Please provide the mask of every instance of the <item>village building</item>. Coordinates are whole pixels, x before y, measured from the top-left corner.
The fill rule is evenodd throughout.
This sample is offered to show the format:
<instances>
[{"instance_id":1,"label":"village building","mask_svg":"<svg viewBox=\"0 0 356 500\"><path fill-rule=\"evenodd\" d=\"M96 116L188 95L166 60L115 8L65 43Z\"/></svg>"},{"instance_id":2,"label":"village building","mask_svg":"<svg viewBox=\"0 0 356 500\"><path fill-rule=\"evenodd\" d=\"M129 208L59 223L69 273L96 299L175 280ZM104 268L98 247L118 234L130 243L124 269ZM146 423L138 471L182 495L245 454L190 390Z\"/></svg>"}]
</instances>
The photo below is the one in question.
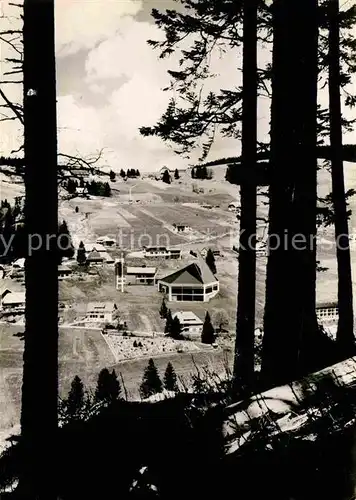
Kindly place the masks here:
<instances>
[{"instance_id":1,"label":"village building","mask_svg":"<svg viewBox=\"0 0 356 500\"><path fill-rule=\"evenodd\" d=\"M206 258L209 248L212 252L215 258L216 257L221 256L221 252L220 251L217 247L213 246L214 247L204 247L200 252L202 256L202 257Z\"/></svg>"},{"instance_id":2,"label":"village building","mask_svg":"<svg viewBox=\"0 0 356 500\"><path fill-rule=\"evenodd\" d=\"M185 266L169 275L157 280L158 290L166 295L168 301L196 301L207 302L218 294L219 290L219 282L203 259L198 256L198 260Z\"/></svg>"},{"instance_id":3,"label":"village building","mask_svg":"<svg viewBox=\"0 0 356 500\"><path fill-rule=\"evenodd\" d=\"M94 322L95 323L110 323L114 321L116 315L118 310L117 305L113 302L92 302L88 303L85 317L84 321L90 323Z\"/></svg>"},{"instance_id":4,"label":"village building","mask_svg":"<svg viewBox=\"0 0 356 500\"><path fill-rule=\"evenodd\" d=\"M92 243L86 242L88 243L83 242L84 244L85 250L87 254L92 253L90 252L96 251L100 253L103 252L107 252L107 248L104 247L104 245L97 243Z\"/></svg>"},{"instance_id":5,"label":"village building","mask_svg":"<svg viewBox=\"0 0 356 500\"><path fill-rule=\"evenodd\" d=\"M157 270L155 267L139 266L128 266L119 259L115 260L115 272L116 288L119 289L124 285L155 285L156 279Z\"/></svg>"},{"instance_id":6,"label":"village building","mask_svg":"<svg viewBox=\"0 0 356 500\"><path fill-rule=\"evenodd\" d=\"M94 250L87 255L87 259L86 260L87 264L97 266L102 266L104 262L104 259L102 255L98 251Z\"/></svg>"},{"instance_id":7,"label":"village building","mask_svg":"<svg viewBox=\"0 0 356 500\"><path fill-rule=\"evenodd\" d=\"M107 252L100 252L100 256L102 257L105 264L109 264L110 265L115 263L115 259Z\"/></svg>"},{"instance_id":8,"label":"village building","mask_svg":"<svg viewBox=\"0 0 356 500\"><path fill-rule=\"evenodd\" d=\"M89 193L88 192L87 188L82 186L79 186L75 188L75 194L79 196L85 196Z\"/></svg>"},{"instance_id":9,"label":"village building","mask_svg":"<svg viewBox=\"0 0 356 500\"><path fill-rule=\"evenodd\" d=\"M186 233L191 231L191 227L187 224L179 223L180 224L174 223L173 226L173 231L177 233Z\"/></svg>"},{"instance_id":10,"label":"village building","mask_svg":"<svg viewBox=\"0 0 356 500\"><path fill-rule=\"evenodd\" d=\"M0 307L2 307L2 302L6 295L13 292L12 291L12 290L5 285L2 285L0 289Z\"/></svg>"},{"instance_id":11,"label":"village building","mask_svg":"<svg viewBox=\"0 0 356 500\"><path fill-rule=\"evenodd\" d=\"M201 335L203 326L203 321L194 313L190 311L179 311L172 314L173 319L177 317L182 327L182 334L192 334Z\"/></svg>"},{"instance_id":12,"label":"village building","mask_svg":"<svg viewBox=\"0 0 356 500\"><path fill-rule=\"evenodd\" d=\"M20 258L13 262L12 267L13 270L20 271L24 271L25 267L25 258Z\"/></svg>"},{"instance_id":13,"label":"village building","mask_svg":"<svg viewBox=\"0 0 356 500\"><path fill-rule=\"evenodd\" d=\"M143 256L147 258L152 258L175 259L180 259L181 257L181 250L179 249L169 249L166 247L155 246L153 247L148 247L144 246L143 249Z\"/></svg>"},{"instance_id":14,"label":"village building","mask_svg":"<svg viewBox=\"0 0 356 500\"><path fill-rule=\"evenodd\" d=\"M2 302L2 307L4 311L11 311L9 310L16 312L21 313L25 311L25 292L9 292L11 293L6 293L1 302Z\"/></svg>"},{"instance_id":15,"label":"village building","mask_svg":"<svg viewBox=\"0 0 356 500\"><path fill-rule=\"evenodd\" d=\"M105 247L112 248L116 246L116 240L107 236L103 236L105 237L99 237L96 241L96 243L104 246Z\"/></svg>"},{"instance_id":16,"label":"village building","mask_svg":"<svg viewBox=\"0 0 356 500\"><path fill-rule=\"evenodd\" d=\"M68 267L64 265L60 265L59 267L58 265L58 279L60 280L64 279L68 277L72 274L72 270Z\"/></svg>"}]
</instances>

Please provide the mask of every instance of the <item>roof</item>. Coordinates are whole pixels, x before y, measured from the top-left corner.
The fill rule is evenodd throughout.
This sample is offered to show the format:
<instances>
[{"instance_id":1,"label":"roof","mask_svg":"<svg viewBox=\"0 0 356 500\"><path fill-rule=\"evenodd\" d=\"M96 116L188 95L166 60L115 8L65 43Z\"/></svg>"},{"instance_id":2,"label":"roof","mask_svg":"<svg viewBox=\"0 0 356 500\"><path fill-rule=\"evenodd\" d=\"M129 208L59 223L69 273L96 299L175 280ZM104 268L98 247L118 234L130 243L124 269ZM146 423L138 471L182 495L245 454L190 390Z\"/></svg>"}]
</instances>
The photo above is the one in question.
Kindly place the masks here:
<instances>
[{"instance_id":1,"label":"roof","mask_svg":"<svg viewBox=\"0 0 356 500\"><path fill-rule=\"evenodd\" d=\"M97 251L93 250L95 251L90 252L88 256L87 257L87 261L102 261L104 260L102 255Z\"/></svg>"},{"instance_id":2,"label":"roof","mask_svg":"<svg viewBox=\"0 0 356 500\"><path fill-rule=\"evenodd\" d=\"M338 308L338 303L336 302L331 301L329 302L321 302L316 305L316 309L333 308Z\"/></svg>"},{"instance_id":3,"label":"roof","mask_svg":"<svg viewBox=\"0 0 356 500\"><path fill-rule=\"evenodd\" d=\"M208 284L213 283L218 281L210 269L202 258L200 254L198 254L198 262L196 261L186 265L177 271L167 276L163 277L160 281L171 284L192 285L197 285Z\"/></svg>"},{"instance_id":4,"label":"roof","mask_svg":"<svg viewBox=\"0 0 356 500\"><path fill-rule=\"evenodd\" d=\"M115 242L116 244L116 240L113 238L107 237L109 236L105 236L103 237L97 238L96 242L99 244L101 243L99 242Z\"/></svg>"},{"instance_id":5,"label":"roof","mask_svg":"<svg viewBox=\"0 0 356 500\"><path fill-rule=\"evenodd\" d=\"M13 264L13 268L14 266L24 268L25 264L25 259L23 258L19 258L21 259L17 259Z\"/></svg>"},{"instance_id":6,"label":"roof","mask_svg":"<svg viewBox=\"0 0 356 500\"><path fill-rule=\"evenodd\" d=\"M67 272L71 273L72 271L71 269L64 265L59 265L58 268L58 272Z\"/></svg>"},{"instance_id":7,"label":"roof","mask_svg":"<svg viewBox=\"0 0 356 500\"><path fill-rule=\"evenodd\" d=\"M11 292L4 297L2 302L6 305L17 304L25 304L25 292Z\"/></svg>"},{"instance_id":8,"label":"roof","mask_svg":"<svg viewBox=\"0 0 356 500\"><path fill-rule=\"evenodd\" d=\"M168 251L167 247L153 246L148 247L144 246L143 247L147 253L147 251Z\"/></svg>"},{"instance_id":9,"label":"roof","mask_svg":"<svg viewBox=\"0 0 356 500\"><path fill-rule=\"evenodd\" d=\"M127 267L126 273L129 274L154 274L152 275L156 274L156 268L154 267L150 267L141 266L137 267Z\"/></svg>"},{"instance_id":10,"label":"roof","mask_svg":"<svg viewBox=\"0 0 356 500\"><path fill-rule=\"evenodd\" d=\"M100 257L101 257L107 262L113 262L111 263L115 262L115 260L108 252L100 252Z\"/></svg>"},{"instance_id":11,"label":"roof","mask_svg":"<svg viewBox=\"0 0 356 500\"><path fill-rule=\"evenodd\" d=\"M190 311L179 311L172 314L172 317L178 317L179 320L181 324L190 324L203 325L203 321L194 313Z\"/></svg>"},{"instance_id":12,"label":"roof","mask_svg":"<svg viewBox=\"0 0 356 500\"><path fill-rule=\"evenodd\" d=\"M84 241L84 245L86 252L91 252L95 250L98 252L106 252L107 250L102 244L96 243L85 243Z\"/></svg>"},{"instance_id":13,"label":"roof","mask_svg":"<svg viewBox=\"0 0 356 500\"><path fill-rule=\"evenodd\" d=\"M113 312L113 311L118 308L114 302L89 302L87 305L87 313L88 311L107 312Z\"/></svg>"}]
</instances>

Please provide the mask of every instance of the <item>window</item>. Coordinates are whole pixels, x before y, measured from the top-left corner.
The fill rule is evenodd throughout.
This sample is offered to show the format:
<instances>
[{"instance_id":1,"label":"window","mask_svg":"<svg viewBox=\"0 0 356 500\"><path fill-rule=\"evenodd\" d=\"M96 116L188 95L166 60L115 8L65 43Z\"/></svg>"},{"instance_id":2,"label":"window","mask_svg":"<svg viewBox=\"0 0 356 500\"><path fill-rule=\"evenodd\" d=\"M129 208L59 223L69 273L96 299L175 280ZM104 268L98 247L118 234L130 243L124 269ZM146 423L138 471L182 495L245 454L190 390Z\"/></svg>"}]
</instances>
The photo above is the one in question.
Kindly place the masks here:
<instances>
[{"instance_id":1,"label":"window","mask_svg":"<svg viewBox=\"0 0 356 500\"><path fill-rule=\"evenodd\" d=\"M208 293L206 294L212 293L212 289L213 291L212 287L208 287L207 289L206 287L205 293Z\"/></svg>"},{"instance_id":2,"label":"window","mask_svg":"<svg viewBox=\"0 0 356 500\"><path fill-rule=\"evenodd\" d=\"M213 290L216 291L218 290L218 285L213 285Z\"/></svg>"}]
</instances>

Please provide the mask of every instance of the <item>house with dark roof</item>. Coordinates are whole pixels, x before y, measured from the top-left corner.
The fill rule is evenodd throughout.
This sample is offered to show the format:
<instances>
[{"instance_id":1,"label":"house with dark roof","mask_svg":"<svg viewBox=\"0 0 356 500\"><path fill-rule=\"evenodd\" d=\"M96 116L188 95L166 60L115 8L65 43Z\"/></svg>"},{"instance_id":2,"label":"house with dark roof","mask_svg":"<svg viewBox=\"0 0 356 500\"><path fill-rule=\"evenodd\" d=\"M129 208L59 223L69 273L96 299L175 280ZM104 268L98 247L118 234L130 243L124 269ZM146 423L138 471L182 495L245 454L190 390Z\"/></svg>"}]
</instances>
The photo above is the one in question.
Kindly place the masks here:
<instances>
[{"instance_id":1,"label":"house with dark roof","mask_svg":"<svg viewBox=\"0 0 356 500\"><path fill-rule=\"evenodd\" d=\"M87 308L85 317L84 321L90 323L110 323L114 321L116 313L118 309L116 304L113 302L91 302L87 304Z\"/></svg>"},{"instance_id":2,"label":"house with dark roof","mask_svg":"<svg viewBox=\"0 0 356 500\"><path fill-rule=\"evenodd\" d=\"M166 295L168 301L196 301L207 302L218 294L219 290L219 282L200 255L197 260L166 276L157 280L158 290Z\"/></svg>"},{"instance_id":3,"label":"house with dark roof","mask_svg":"<svg viewBox=\"0 0 356 500\"><path fill-rule=\"evenodd\" d=\"M98 266L102 265L104 261L104 257L98 251L94 250L88 254L87 259L87 263L91 265L98 265Z\"/></svg>"}]
</instances>

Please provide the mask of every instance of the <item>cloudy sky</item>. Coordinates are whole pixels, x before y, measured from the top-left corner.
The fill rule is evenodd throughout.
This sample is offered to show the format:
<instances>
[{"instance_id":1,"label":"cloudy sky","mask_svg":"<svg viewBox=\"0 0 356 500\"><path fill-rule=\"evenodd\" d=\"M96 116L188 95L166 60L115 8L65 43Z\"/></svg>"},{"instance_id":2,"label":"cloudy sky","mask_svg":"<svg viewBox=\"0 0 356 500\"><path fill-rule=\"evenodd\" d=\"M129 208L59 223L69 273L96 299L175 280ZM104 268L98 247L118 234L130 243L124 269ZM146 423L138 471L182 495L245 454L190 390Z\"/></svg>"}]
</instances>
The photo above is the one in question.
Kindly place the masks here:
<instances>
[{"instance_id":1,"label":"cloudy sky","mask_svg":"<svg viewBox=\"0 0 356 500\"><path fill-rule=\"evenodd\" d=\"M170 147L157 138L143 138L138 132L139 126L154 125L166 109L168 101L172 94L161 90L169 84L167 69L177 69L178 55L162 60L158 59L158 53L147 45L147 39L162 39L163 35L155 26L150 14L153 7L161 10L178 7L174 0L56 0L56 36L59 148L61 152L85 155L93 154L104 147L104 162L115 170L122 168L135 168L148 171L156 170L164 165L184 167L198 158L198 152L189 160L176 155ZM211 61L212 71L218 75L209 85L211 89L230 88L241 83L241 54L235 52L222 55L216 52ZM218 139L211 152L209 160L239 154L239 144L234 140ZM3 136L7 138L3 144L4 149L15 149L21 134L12 121L1 125ZM259 108L259 137L267 140L269 117L268 100L261 100ZM265 63L268 54L260 53L260 60ZM1 2L4 15L9 12L4 5L6 0ZM3 46L1 56L6 55ZM11 87L10 94L16 91Z\"/></svg>"}]
</instances>

